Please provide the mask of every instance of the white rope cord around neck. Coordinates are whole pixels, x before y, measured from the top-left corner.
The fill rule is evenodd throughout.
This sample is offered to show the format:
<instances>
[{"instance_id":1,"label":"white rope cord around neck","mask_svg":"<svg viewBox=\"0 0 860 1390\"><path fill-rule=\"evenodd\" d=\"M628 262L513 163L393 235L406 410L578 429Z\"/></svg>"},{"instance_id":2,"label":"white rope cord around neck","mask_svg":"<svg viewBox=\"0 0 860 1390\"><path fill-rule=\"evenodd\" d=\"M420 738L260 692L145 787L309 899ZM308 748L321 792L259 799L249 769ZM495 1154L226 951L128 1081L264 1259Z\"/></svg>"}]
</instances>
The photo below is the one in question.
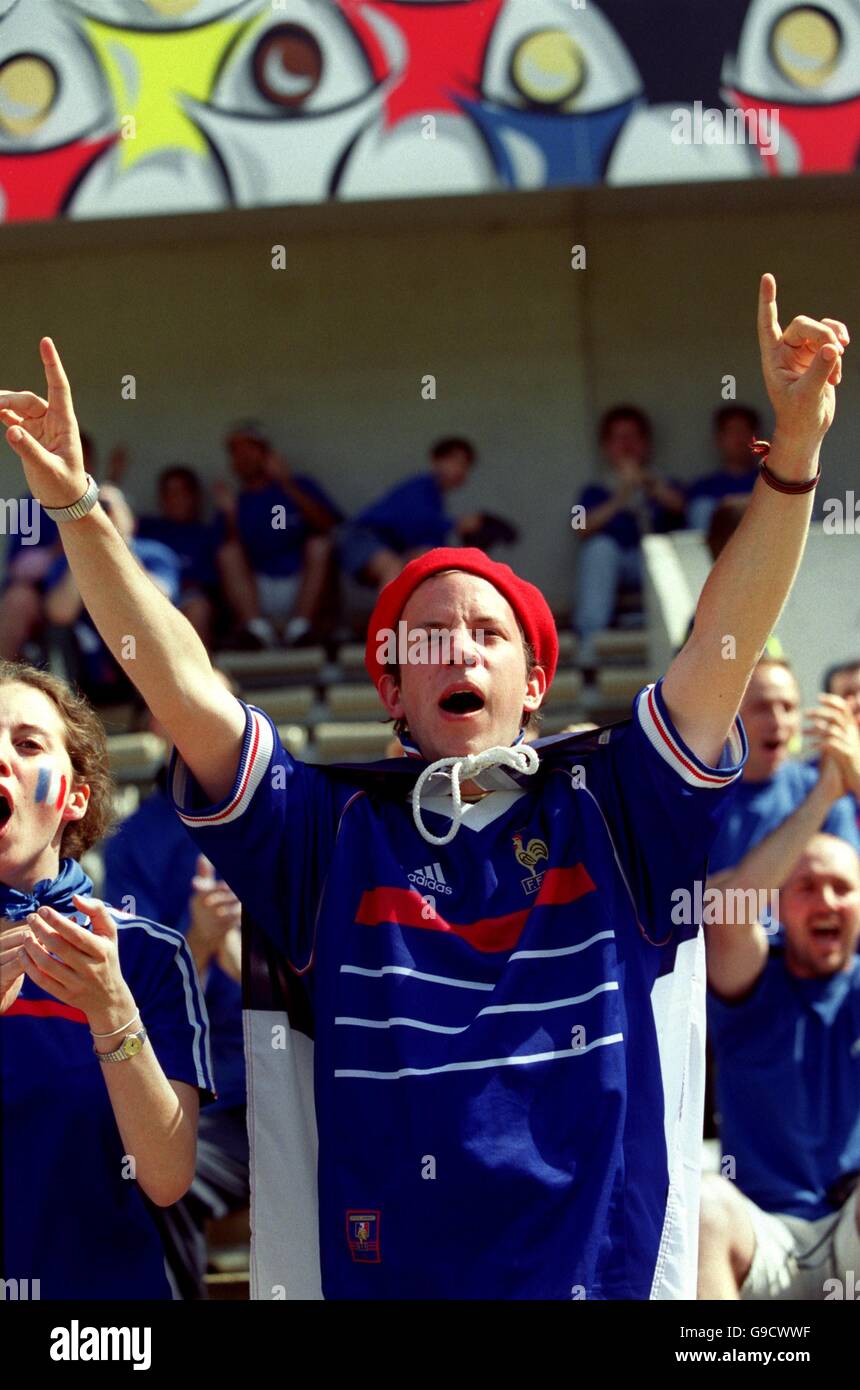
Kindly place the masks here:
<instances>
[{"instance_id":1,"label":"white rope cord around neck","mask_svg":"<svg viewBox=\"0 0 860 1390\"><path fill-rule=\"evenodd\" d=\"M463 811L461 789L461 780L468 781L492 767L507 766L520 773L530 775L537 771L539 764L538 755L530 745L522 744L517 747L494 747L475 755L443 758L429 765L419 776L412 793L413 817L418 832L429 843L440 846L449 843L457 834L462 821ZM422 818L420 804L421 794L430 776L450 769L452 805L452 824L444 836L436 836L426 828Z\"/></svg>"}]
</instances>

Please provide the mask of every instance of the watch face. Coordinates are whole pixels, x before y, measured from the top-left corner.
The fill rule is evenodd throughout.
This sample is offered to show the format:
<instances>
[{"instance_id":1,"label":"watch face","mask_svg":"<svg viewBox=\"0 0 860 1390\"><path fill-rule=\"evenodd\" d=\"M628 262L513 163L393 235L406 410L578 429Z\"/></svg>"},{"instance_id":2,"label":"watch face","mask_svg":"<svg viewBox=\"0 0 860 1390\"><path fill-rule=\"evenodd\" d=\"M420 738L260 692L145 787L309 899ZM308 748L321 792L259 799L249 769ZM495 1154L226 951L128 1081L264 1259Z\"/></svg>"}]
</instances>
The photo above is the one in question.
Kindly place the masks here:
<instances>
[{"instance_id":1,"label":"watch face","mask_svg":"<svg viewBox=\"0 0 860 1390\"><path fill-rule=\"evenodd\" d=\"M143 1045L141 1039L137 1036L133 1035L126 1038L122 1046L122 1051L126 1057L131 1057L138 1054L141 1050Z\"/></svg>"}]
</instances>

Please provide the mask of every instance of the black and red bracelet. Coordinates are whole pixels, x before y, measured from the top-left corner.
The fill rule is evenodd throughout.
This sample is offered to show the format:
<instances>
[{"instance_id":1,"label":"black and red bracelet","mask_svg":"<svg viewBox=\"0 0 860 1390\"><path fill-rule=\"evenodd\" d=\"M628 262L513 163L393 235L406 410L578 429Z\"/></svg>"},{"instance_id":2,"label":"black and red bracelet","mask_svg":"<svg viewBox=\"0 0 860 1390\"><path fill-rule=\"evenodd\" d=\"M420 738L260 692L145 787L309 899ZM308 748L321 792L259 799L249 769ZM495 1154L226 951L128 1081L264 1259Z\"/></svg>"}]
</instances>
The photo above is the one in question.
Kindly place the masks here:
<instances>
[{"instance_id":1,"label":"black and red bracelet","mask_svg":"<svg viewBox=\"0 0 860 1390\"><path fill-rule=\"evenodd\" d=\"M768 441L756 440L750 446L751 452L760 457L760 475L768 485L778 492L791 495L800 495L812 491L817 485L821 477L820 465L814 478L805 482L787 483L779 479L769 468L767 464L771 445Z\"/></svg>"}]
</instances>

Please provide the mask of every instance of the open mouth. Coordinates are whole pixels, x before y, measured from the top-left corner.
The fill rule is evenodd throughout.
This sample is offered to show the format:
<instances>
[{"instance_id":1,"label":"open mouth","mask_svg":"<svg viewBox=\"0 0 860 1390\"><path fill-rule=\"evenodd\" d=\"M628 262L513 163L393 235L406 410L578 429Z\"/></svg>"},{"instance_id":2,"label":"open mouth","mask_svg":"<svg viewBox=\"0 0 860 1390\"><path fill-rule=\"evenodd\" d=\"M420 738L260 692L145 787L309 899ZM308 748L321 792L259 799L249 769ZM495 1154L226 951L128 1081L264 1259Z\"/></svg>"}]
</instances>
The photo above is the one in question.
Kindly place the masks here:
<instances>
[{"instance_id":1,"label":"open mouth","mask_svg":"<svg viewBox=\"0 0 860 1390\"><path fill-rule=\"evenodd\" d=\"M841 932L838 926L824 925L812 927L812 934L814 938L823 941L838 942L841 937Z\"/></svg>"},{"instance_id":2,"label":"open mouth","mask_svg":"<svg viewBox=\"0 0 860 1390\"><path fill-rule=\"evenodd\" d=\"M9 797L4 791L0 790L0 828L6 825L11 817L13 808Z\"/></svg>"},{"instance_id":3,"label":"open mouth","mask_svg":"<svg viewBox=\"0 0 860 1390\"><path fill-rule=\"evenodd\" d=\"M440 709L447 714L458 716L473 714L483 709L485 702L483 697L475 690L471 688L463 688L450 691L443 695L439 702Z\"/></svg>"}]
</instances>

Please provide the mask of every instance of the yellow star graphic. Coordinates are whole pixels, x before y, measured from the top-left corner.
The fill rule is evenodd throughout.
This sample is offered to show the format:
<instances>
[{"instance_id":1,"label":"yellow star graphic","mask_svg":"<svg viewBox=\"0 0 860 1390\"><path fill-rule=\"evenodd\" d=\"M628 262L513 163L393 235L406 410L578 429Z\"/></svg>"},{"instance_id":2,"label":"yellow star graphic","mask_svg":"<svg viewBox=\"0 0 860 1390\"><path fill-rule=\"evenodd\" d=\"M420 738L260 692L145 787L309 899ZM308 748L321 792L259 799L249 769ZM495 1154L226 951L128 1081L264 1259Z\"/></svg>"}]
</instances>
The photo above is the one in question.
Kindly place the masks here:
<instances>
[{"instance_id":1,"label":"yellow star graphic","mask_svg":"<svg viewBox=\"0 0 860 1390\"><path fill-rule=\"evenodd\" d=\"M206 153L206 141L187 116L177 97L185 93L201 101L208 100L223 53L247 20L219 20L186 30L152 31L131 31L85 18L84 25L111 88L121 129L127 127L128 135L120 141L120 167L126 169L157 148L171 147Z\"/></svg>"}]
</instances>

